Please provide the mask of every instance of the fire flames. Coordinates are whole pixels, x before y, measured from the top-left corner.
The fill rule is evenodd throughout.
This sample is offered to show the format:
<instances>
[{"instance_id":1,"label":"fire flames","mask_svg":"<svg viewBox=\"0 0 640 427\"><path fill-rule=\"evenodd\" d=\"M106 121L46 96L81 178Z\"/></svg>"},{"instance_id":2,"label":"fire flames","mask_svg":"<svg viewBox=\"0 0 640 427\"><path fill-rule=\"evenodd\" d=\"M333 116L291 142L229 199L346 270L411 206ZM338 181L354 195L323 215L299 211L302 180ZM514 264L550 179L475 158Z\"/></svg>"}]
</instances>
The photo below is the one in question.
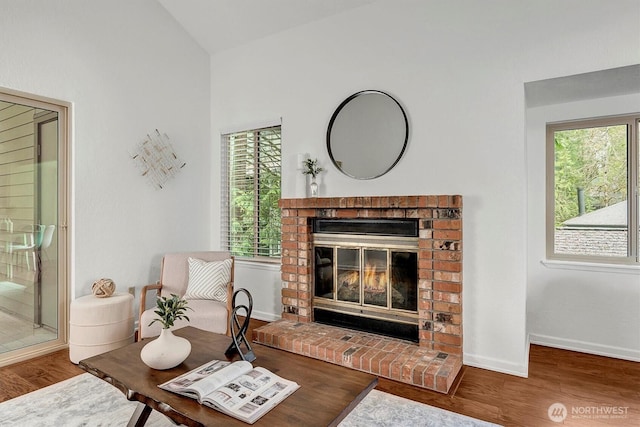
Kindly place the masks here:
<instances>
[{"instance_id":1,"label":"fire flames","mask_svg":"<svg viewBox=\"0 0 640 427\"><path fill-rule=\"evenodd\" d=\"M363 285L366 292L377 293L381 293L386 291L388 283L388 277L387 273L386 268L382 271L378 271L377 265L372 264L365 264Z\"/></svg>"},{"instance_id":2,"label":"fire flames","mask_svg":"<svg viewBox=\"0 0 640 427\"><path fill-rule=\"evenodd\" d=\"M365 292L374 293L382 293L387 290L388 282L388 276L386 268L383 269L372 263L366 265L363 272L363 284ZM339 276L339 283L343 286L351 288L359 286L359 271L354 270L343 273Z\"/></svg>"}]
</instances>

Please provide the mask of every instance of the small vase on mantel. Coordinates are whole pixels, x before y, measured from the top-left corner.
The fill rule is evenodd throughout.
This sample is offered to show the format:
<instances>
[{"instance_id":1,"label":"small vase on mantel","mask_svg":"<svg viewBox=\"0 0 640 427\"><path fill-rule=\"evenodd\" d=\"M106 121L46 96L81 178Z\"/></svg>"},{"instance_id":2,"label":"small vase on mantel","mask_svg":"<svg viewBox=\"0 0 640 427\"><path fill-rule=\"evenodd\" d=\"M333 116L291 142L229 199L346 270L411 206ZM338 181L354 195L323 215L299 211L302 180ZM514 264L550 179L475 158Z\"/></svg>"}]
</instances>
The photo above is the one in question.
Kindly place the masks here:
<instances>
[{"instance_id":1,"label":"small vase on mantel","mask_svg":"<svg viewBox=\"0 0 640 427\"><path fill-rule=\"evenodd\" d=\"M325 170L318 165L318 159L305 158L303 162L303 169L302 171L304 175L310 175L309 193L308 196L311 197L318 197L318 185L316 181L316 176L321 172Z\"/></svg>"},{"instance_id":2,"label":"small vase on mantel","mask_svg":"<svg viewBox=\"0 0 640 427\"><path fill-rule=\"evenodd\" d=\"M315 177L312 177L311 180L309 187L309 191L310 197L318 197L318 185L316 182L316 181Z\"/></svg>"},{"instance_id":3,"label":"small vase on mantel","mask_svg":"<svg viewBox=\"0 0 640 427\"><path fill-rule=\"evenodd\" d=\"M145 345L142 349L140 355L143 362L148 366L154 369L163 370L169 369L179 365L188 357L191 351L191 344L187 339L174 335L170 329L162 329L159 337Z\"/></svg>"}]
</instances>

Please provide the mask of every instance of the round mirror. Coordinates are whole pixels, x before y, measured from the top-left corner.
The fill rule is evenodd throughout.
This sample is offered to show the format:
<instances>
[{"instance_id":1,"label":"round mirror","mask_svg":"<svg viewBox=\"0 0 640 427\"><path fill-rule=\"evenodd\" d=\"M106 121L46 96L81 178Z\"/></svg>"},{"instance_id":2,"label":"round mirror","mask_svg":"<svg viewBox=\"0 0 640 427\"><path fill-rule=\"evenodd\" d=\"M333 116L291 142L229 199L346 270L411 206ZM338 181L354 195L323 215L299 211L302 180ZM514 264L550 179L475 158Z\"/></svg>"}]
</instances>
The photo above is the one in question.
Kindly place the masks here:
<instances>
[{"instance_id":1,"label":"round mirror","mask_svg":"<svg viewBox=\"0 0 640 427\"><path fill-rule=\"evenodd\" d=\"M356 179L372 179L382 176L394 167L403 155L408 139L408 121L405 113L400 104L392 96L380 91L368 90L353 94L341 103L332 116L327 131L327 146L330 158L336 167L345 174Z\"/></svg>"}]
</instances>

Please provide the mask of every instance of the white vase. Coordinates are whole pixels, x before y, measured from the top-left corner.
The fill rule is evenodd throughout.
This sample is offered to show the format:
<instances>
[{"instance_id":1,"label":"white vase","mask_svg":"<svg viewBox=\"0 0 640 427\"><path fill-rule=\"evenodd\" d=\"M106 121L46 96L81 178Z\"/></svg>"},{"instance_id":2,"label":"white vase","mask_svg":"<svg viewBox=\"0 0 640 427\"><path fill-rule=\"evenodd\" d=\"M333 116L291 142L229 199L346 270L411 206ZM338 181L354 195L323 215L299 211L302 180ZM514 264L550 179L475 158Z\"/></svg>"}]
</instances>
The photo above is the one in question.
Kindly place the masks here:
<instances>
[{"instance_id":1,"label":"white vase","mask_svg":"<svg viewBox=\"0 0 640 427\"><path fill-rule=\"evenodd\" d=\"M174 335L170 329L162 329L160 336L156 339L150 342L143 347L140 354L141 359L146 365L154 369L163 370L172 368L180 364L188 357L191 351L191 344L187 339Z\"/></svg>"}]
</instances>

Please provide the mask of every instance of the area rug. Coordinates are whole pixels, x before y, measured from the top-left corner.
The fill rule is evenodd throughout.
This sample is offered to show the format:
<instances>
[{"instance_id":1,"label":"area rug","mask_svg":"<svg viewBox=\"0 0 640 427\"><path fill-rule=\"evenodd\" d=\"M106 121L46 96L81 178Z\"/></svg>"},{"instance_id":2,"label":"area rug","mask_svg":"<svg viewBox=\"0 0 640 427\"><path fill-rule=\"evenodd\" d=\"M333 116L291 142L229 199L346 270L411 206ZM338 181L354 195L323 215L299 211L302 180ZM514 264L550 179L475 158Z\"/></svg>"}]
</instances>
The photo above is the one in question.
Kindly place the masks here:
<instances>
[{"instance_id":1,"label":"area rug","mask_svg":"<svg viewBox=\"0 0 640 427\"><path fill-rule=\"evenodd\" d=\"M85 373L75 377L5 402L0 404L0 426L61 427L72 427L89 426L93 427L120 426L126 425L137 404L126 400L123 394L114 387L90 374ZM409 400L373 389L363 400L341 423L340 427L403 426L473 427L488 427L496 425ZM150 427L171 427L176 425L156 411L152 412L146 425Z\"/></svg>"}]
</instances>

